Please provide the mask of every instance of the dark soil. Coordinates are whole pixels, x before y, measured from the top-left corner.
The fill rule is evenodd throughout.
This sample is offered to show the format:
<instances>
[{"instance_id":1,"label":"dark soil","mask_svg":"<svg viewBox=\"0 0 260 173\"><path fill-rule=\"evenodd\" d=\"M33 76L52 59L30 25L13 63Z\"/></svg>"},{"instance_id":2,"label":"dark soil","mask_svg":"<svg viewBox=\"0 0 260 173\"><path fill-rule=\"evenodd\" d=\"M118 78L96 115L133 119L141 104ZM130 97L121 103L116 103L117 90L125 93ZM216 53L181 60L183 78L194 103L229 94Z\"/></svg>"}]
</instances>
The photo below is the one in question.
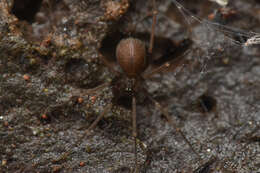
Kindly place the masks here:
<instances>
[{"instance_id":1,"label":"dark soil","mask_svg":"<svg viewBox=\"0 0 260 173\"><path fill-rule=\"evenodd\" d=\"M135 167L129 95L116 102L117 93L112 91L111 87L86 95L87 90L115 80L113 75L99 58L102 53L110 64L115 65L115 45L122 38L128 35L137 21L151 11L152 5L147 0L136 1L118 0L121 4L121 11L110 12L109 0L0 0L0 162L0 173L41 172L130 172ZM193 32L188 32L187 23L170 0L164 1L157 0L157 6L159 10L154 51L156 57L164 57L165 59L156 59L153 67L167 60L174 60L180 53L182 40L189 38L192 43L183 57L185 64L177 68L175 63L161 73L146 81L147 88L153 97L167 109L199 155L200 160L179 134L169 125L164 117L147 98L140 93L137 109L138 121L138 163L140 172L191 172L204 173L213 172L234 173L255 173L260 172L260 53L259 45L247 47L243 45L247 38L238 34L234 31L227 37L215 28L191 20L189 27ZM245 30L249 36L253 31L260 33L260 3L256 0L238 0L230 2L227 11L223 11L215 2L196 0L181 2L184 6L197 16L204 19L214 16L210 20L235 28L239 31ZM105 106L112 102L113 106L89 136L85 137L79 144L75 144L94 120L103 110ZM151 18L147 18L137 25L134 35L148 42L152 23Z\"/></svg>"}]
</instances>

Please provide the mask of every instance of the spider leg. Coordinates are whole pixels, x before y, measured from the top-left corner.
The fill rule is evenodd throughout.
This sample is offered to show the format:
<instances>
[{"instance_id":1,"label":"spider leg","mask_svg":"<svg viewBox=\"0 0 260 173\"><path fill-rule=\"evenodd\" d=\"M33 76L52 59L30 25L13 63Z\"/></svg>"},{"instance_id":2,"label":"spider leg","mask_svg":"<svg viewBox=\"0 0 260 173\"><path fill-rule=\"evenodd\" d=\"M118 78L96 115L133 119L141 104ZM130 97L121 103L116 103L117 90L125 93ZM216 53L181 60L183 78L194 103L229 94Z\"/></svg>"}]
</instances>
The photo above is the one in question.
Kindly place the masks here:
<instances>
[{"instance_id":1,"label":"spider leg","mask_svg":"<svg viewBox=\"0 0 260 173\"><path fill-rule=\"evenodd\" d=\"M155 0L153 0L153 11L151 12L147 12L147 14L140 19L132 26L130 27L133 28L129 31L132 33L134 33L136 30L137 25L142 22L147 18L151 16L153 16L153 21L154 25L153 23L153 28L155 28L156 22L156 16L158 12L155 10ZM153 30L152 32L154 33L154 29L151 30Z\"/></svg>"},{"instance_id":2,"label":"spider leg","mask_svg":"<svg viewBox=\"0 0 260 173\"><path fill-rule=\"evenodd\" d=\"M177 67L183 65L187 64L188 63L186 59L182 58L185 56L192 50L189 49L187 50L181 55L173 60L167 61L163 64L151 70L150 72L146 73L143 74L143 78L146 79L147 79L153 76L153 75L164 71L170 67L171 67L171 69L177 70Z\"/></svg>"},{"instance_id":3,"label":"spider leg","mask_svg":"<svg viewBox=\"0 0 260 173\"><path fill-rule=\"evenodd\" d=\"M149 49L148 50L149 54L153 54L152 53L154 42L155 27L156 25L156 17L157 13L158 13L156 8L156 4L155 0L153 0L153 14L152 12L153 18L152 29L150 37Z\"/></svg>"},{"instance_id":4,"label":"spider leg","mask_svg":"<svg viewBox=\"0 0 260 173\"><path fill-rule=\"evenodd\" d=\"M107 104L103 111L96 119L85 132L83 136L81 137L84 138L85 134L88 134L91 130L95 128L98 123L111 108L112 106L112 104L108 104L108 106Z\"/></svg>"},{"instance_id":5,"label":"spider leg","mask_svg":"<svg viewBox=\"0 0 260 173\"><path fill-rule=\"evenodd\" d=\"M101 90L106 87L110 86L111 84L111 82L106 82L94 88L88 89L80 93L84 93L82 94L86 95L84 94L88 95L93 94Z\"/></svg>"},{"instance_id":6,"label":"spider leg","mask_svg":"<svg viewBox=\"0 0 260 173\"><path fill-rule=\"evenodd\" d=\"M152 12L148 12L148 13L136 22L132 27L131 32L134 33L135 33L137 25L140 23L141 23L145 20L147 20L145 19L149 17L154 15L153 14Z\"/></svg>"},{"instance_id":7,"label":"spider leg","mask_svg":"<svg viewBox=\"0 0 260 173\"><path fill-rule=\"evenodd\" d=\"M108 106L107 104L103 111L90 126L80 138L79 136L79 139L74 143L73 147L70 147L72 148L68 151L62 154L58 159L54 160L54 162L59 162L60 160L64 160L69 155L72 153L72 149L76 146L80 144L85 137L87 135L88 135L91 130L95 128L98 123L111 108L112 106L112 104L108 104Z\"/></svg>"},{"instance_id":8,"label":"spider leg","mask_svg":"<svg viewBox=\"0 0 260 173\"><path fill-rule=\"evenodd\" d=\"M99 57L101 60L105 65L105 66L109 68L109 69L114 75L119 76L120 74L120 72L115 69L114 68L111 63L109 63L107 59L100 53L99 52ZM97 52L99 51L98 49Z\"/></svg>"},{"instance_id":9,"label":"spider leg","mask_svg":"<svg viewBox=\"0 0 260 173\"><path fill-rule=\"evenodd\" d=\"M168 111L167 111L161 106L159 102L158 102L154 99L153 99L145 88L144 87L145 92L144 92L149 99L154 103L156 108L161 112L162 112L162 113L168 121L171 126L180 134L186 143L187 144L188 144L190 148L195 154L199 159L200 160L202 160L198 153L196 151L193 147L191 143L188 140L184 134L181 130L182 129L178 128L176 124L169 114Z\"/></svg>"},{"instance_id":10,"label":"spider leg","mask_svg":"<svg viewBox=\"0 0 260 173\"><path fill-rule=\"evenodd\" d=\"M136 140L137 136L137 131L136 116L136 97L133 93L132 100L132 121L133 129L134 145L135 160L136 170L137 168L137 138Z\"/></svg>"}]
</instances>

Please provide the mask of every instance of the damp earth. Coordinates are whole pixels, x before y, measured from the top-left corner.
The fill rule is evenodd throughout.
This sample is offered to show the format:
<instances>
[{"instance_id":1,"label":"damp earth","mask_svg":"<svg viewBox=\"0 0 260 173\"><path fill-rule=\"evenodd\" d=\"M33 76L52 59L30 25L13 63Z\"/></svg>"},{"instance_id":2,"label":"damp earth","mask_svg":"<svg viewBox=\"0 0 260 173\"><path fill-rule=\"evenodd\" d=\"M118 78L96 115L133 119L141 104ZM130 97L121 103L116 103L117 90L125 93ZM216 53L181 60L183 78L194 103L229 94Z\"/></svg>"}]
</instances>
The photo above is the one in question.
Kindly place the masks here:
<instances>
[{"instance_id":1,"label":"damp earth","mask_svg":"<svg viewBox=\"0 0 260 173\"><path fill-rule=\"evenodd\" d=\"M131 114L127 98L122 97L120 104L113 101L114 93L109 86L88 96L84 92L114 80L114 76L99 58L101 53L106 56L108 62L115 65L115 42L120 40L122 35L127 35L135 28L136 36L148 41L152 20L148 17L133 27L135 23L148 13L152 6L149 1L107 0L0 0L0 172L98 172L102 173L119 172L130 172L135 165L134 159ZM163 55L168 61L170 45L188 39L193 43L183 57L186 63L182 66L172 66L163 72L146 81L147 87L153 98L166 108L200 156L200 161L182 138L167 122L160 112L145 98L139 99L137 107L138 145L138 163L140 172L191 172L256 173L260 171L260 57L259 45L244 47L242 37L237 37L240 29L230 32L233 36L223 34L223 30L219 31L202 20L198 22L188 15L193 14L204 19L234 28L239 28L249 34L253 32L260 33L260 3L256 0L236 0L224 8L211 1L180 1L183 6L190 11L183 16L172 1L157 0L158 11L154 52L158 58ZM105 106L112 102L113 106L89 136L85 137L78 146L73 145L83 134L88 127L103 110ZM60 157L68 150L72 151L65 157Z\"/></svg>"}]
</instances>

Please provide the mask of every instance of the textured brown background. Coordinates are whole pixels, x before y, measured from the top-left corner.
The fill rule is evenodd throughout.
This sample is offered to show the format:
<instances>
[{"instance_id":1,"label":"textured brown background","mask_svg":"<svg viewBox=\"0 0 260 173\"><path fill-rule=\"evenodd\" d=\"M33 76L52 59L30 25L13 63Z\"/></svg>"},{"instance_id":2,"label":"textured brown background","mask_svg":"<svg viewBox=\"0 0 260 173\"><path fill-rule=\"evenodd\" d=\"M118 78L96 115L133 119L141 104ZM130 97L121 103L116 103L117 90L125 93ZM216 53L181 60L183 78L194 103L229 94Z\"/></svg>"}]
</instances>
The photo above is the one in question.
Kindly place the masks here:
<instances>
[{"instance_id":1,"label":"textured brown background","mask_svg":"<svg viewBox=\"0 0 260 173\"><path fill-rule=\"evenodd\" d=\"M145 1L139 1L131 2L129 10L123 11L123 17L115 15L117 22L105 16L107 0L82 0L46 1L41 2L27 0L11 1L0 0L0 162L0 172L129 172L134 165L133 142L131 135L131 120L130 111L122 107L115 105L112 109L98 125L90 137L86 137L77 148L73 145L95 118L103 109L106 104L111 102L113 94L109 88L95 94L96 97L82 95L83 103L77 103L77 98L87 89L95 87L107 81L113 80L113 76L98 58L97 47L101 40L113 31L126 31L131 23L135 22L151 10L151 4ZM194 43L189 53L185 58L191 62L176 74L170 68L168 73L161 75L156 75L151 81L147 81L151 95L163 105L168 107L170 114L180 127L201 157L203 161L199 161L182 139L167 123L167 122L151 103L143 99L137 106L139 138L138 161L142 172L228 172L255 173L260 171L259 123L260 119L260 53L259 46L246 48L240 45L232 43L220 32L210 29L204 25L192 22L192 34L190 38ZM228 17L223 21L230 26L260 33L260 5L258 0L237 0L230 3L229 7L236 12ZM184 18L177 17L179 13L168 0L157 2L159 11L156 35L173 40L181 40L186 36ZM221 7L207 1L187 1L181 3L197 15L204 18ZM206 94L217 101L216 108L207 113L202 114L198 106L199 96ZM151 20L147 19L137 26L137 32L150 32ZM72 148L72 153L61 160L60 155ZM210 163L208 169L196 170L206 162ZM23 4L30 8L24 10ZM27 81L24 75L30 76ZM41 117L44 113L47 117ZM18 19L13 14L18 15Z\"/></svg>"}]
</instances>

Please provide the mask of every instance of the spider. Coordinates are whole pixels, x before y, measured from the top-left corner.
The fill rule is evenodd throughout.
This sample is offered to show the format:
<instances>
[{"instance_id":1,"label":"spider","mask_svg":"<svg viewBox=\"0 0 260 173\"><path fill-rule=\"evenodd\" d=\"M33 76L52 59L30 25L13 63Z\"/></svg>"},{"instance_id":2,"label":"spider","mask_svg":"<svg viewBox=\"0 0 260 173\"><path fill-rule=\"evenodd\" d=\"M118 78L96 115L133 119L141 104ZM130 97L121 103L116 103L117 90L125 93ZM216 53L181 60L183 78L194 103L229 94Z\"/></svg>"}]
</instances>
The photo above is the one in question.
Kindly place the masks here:
<instances>
[{"instance_id":1,"label":"spider","mask_svg":"<svg viewBox=\"0 0 260 173\"><path fill-rule=\"evenodd\" d=\"M114 97L114 102L120 105L122 101L126 103L122 106L131 107L132 121L132 134L134 141L135 164L137 169L138 162L137 153L137 111L136 112L138 94L142 92L155 106L162 113L169 123L182 137L186 143L199 158L199 155L192 146L191 144L184 134L177 126L167 111L160 103L150 96L145 86L147 86L144 82L154 75L163 71L170 67L173 68L185 63L183 58L191 44L191 40L185 39L177 45L175 45L175 49L172 52L173 43L165 38L159 38L155 36L156 18L157 15L156 2L157 1L153 0L153 9L149 16L152 16L152 24L150 36L142 33L137 33L136 36L130 36L119 33L114 34L109 37L105 37L98 49L99 57L103 62L115 76L111 82L105 83L93 89L87 90L84 94L90 95L106 87L111 86ZM95 128L99 122L112 107L112 103L109 103L88 128L84 134L75 144L78 145L89 132ZM168 46L165 54L158 59L153 59L154 42L158 40ZM115 43L115 49L113 53L110 52L111 56L115 55L119 69L115 68L109 61L107 46L107 41L112 48ZM145 43L141 38L146 38L149 37L149 43L147 47ZM170 57L172 53L176 56L173 60ZM156 66L152 66L152 64L156 64Z\"/></svg>"}]
</instances>

